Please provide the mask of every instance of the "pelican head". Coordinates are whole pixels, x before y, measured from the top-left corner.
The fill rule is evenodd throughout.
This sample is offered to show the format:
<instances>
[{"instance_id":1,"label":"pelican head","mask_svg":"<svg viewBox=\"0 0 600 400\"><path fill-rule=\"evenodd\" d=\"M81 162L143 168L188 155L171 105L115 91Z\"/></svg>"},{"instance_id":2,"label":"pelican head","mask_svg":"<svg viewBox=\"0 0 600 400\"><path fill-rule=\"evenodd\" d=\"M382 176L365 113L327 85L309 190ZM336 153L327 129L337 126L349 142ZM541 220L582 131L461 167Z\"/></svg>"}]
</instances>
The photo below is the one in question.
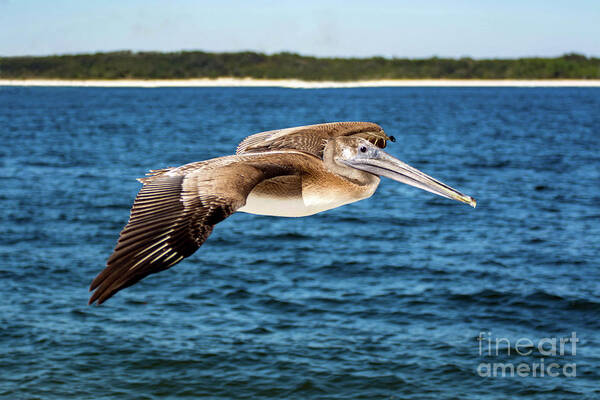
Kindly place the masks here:
<instances>
[{"instance_id":1,"label":"pelican head","mask_svg":"<svg viewBox=\"0 0 600 400\"><path fill-rule=\"evenodd\" d=\"M337 137L332 143L328 143L326 149L335 164L366 172L378 177L383 176L433 193L451 199L466 203L475 208L477 200L460 192L390 155L369 141L359 137ZM350 176L349 170L343 175Z\"/></svg>"}]
</instances>

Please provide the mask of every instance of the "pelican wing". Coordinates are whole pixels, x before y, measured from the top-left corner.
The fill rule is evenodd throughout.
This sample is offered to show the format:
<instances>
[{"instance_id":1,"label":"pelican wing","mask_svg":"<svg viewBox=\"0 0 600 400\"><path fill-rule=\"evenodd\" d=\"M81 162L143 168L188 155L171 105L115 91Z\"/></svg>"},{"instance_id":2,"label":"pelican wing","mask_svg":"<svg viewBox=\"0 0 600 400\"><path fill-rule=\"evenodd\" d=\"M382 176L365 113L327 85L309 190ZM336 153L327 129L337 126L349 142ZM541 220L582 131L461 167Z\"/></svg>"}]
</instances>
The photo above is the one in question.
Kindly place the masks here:
<instances>
[{"instance_id":1,"label":"pelican wing","mask_svg":"<svg viewBox=\"0 0 600 400\"><path fill-rule=\"evenodd\" d=\"M190 164L177 168L155 171L148 177L140 179L143 185L134 202L129 221L120 234L117 244L104 269L91 283L90 290L95 290L88 302L100 304L122 289L132 285L148 275L168 269L193 253L201 246L211 233L214 225L228 217L245 204L247 196L254 186L266 179L296 173L289 166L281 165L270 154L257 154L253 156L231 156Z\"/></svg>"},{"instance_id":2,"label":"pelican wing","mask_svg":"<svg viewBox=\"0 0 600 400\"><path fill-rule=\"evenodd\" d=\"M374 144L382 148L386 147L387 140L395 140L387 136L379 125L369 122L334 122L321 124L296 127L258 133L245 138L237 147L236 154L270 151L274 150L289 149L305 152L321 158L323 154L323 150L328 139L340 136L357 136L365 138Z\"/></svg>"}]
</instances>

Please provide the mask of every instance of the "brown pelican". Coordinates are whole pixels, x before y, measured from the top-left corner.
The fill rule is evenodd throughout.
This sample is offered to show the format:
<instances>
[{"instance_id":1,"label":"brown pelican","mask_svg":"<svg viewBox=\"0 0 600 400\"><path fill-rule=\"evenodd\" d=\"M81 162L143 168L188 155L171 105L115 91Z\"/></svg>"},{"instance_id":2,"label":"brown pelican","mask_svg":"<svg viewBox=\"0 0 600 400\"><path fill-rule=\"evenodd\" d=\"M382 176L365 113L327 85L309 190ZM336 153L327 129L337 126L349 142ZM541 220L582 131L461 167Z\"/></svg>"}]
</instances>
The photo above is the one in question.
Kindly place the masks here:
<instances>
[{"instance_id":1,"label":"brown pelican","mask_svg":"<svg viewBox=\"0 0 600 400\"><path fill-rule=\"evenodd\" d=\"M237 211L255 214L290 217L307 216L370 197L375 191L382 176L423 189L447 198L457 200L475 206L475 200L406 164L383 151L388 140L393 141L378 124L366 122L337 122L262 132L248 137L239 144L236 154L188 164L175 168L154 170L139 180L143 185L134 202L129 221L121 232L116 246L105 267L91 283L90 290L95 290L88 302L100 304L122 289L134 284L148 275L168 269L196 251L208 237L215 225Z\"/></svg>"}]
</instances>

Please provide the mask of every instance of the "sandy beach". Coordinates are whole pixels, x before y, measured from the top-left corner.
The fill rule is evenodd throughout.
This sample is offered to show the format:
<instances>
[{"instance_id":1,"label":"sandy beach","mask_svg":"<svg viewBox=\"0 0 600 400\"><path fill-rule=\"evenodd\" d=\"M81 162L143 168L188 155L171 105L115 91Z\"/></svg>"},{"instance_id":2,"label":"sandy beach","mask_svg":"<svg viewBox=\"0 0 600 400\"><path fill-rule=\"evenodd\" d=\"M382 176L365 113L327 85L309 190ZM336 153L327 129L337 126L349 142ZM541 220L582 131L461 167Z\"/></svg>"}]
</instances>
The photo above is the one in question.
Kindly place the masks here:
<instances>
[{"instance_id":1,"label":"sandy beach","mask_svg":"<svg viewBox=\"0 0 600 400\"><path fill-rule=\"evenodd\" d=\"M0 86L56 86L79 87L143 87L147 88L166 87L277 87L307 89L330 88L386 87L600 87L600 80L466 80L428 79L420 80L382 80L345 82L329 81L306 81L290 79L274 80L267 80L244 78L219 78L217 79L150 80L60 80L40 79L14 80L0 79Z\"/></svg>"}]
</instances>

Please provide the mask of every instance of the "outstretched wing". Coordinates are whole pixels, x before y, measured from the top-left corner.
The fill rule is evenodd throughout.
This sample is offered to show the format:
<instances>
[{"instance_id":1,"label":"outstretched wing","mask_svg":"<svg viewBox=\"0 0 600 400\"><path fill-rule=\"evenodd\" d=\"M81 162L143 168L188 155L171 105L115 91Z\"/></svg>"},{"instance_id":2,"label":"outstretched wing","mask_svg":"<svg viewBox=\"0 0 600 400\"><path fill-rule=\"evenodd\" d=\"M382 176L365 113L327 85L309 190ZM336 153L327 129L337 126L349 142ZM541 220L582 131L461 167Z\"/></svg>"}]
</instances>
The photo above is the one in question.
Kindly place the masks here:
<instances>
[{"instance_id":1,"label":"outstretched wing","mask_svg":"<svg viewBox=\"0 0 600 400\"><path fill-rule=\"evenodd\" d=\"M132 285L148 275L168 269L193 253L201 246L211 233L214 225L228 217L245 204L247 195L259 182L272 177L294 173L288 168L281 167L274 163L266 161L247 164L240 161L235 155L202 162L185 165L176 169L158 171L154 176L140 179L144 185L138 194L132 207L129 221L121 233L114 251L108 260L105 268L91 283L90 290L95 290L89 301L90 305L96 301L100 304L122 289Z\"/></svg>"},{"instance_id":2,"label":"outstretched wing","mask_svg":"<svg viewBox=\"0 0 600 400\"><path fill-rule=\"evenodd\" d=\"M321 124L296 127L258 133L245 138L237 147L236 154L277 150L285 149L301 151L322 158L324 146L327 140L334 137L343 136L356 136L363 137L381 148L385 148L387 140L396 140L392 137L388 137L380 126L374 123L368 122L334 122Z\"/></svg>"}]
</instances>

